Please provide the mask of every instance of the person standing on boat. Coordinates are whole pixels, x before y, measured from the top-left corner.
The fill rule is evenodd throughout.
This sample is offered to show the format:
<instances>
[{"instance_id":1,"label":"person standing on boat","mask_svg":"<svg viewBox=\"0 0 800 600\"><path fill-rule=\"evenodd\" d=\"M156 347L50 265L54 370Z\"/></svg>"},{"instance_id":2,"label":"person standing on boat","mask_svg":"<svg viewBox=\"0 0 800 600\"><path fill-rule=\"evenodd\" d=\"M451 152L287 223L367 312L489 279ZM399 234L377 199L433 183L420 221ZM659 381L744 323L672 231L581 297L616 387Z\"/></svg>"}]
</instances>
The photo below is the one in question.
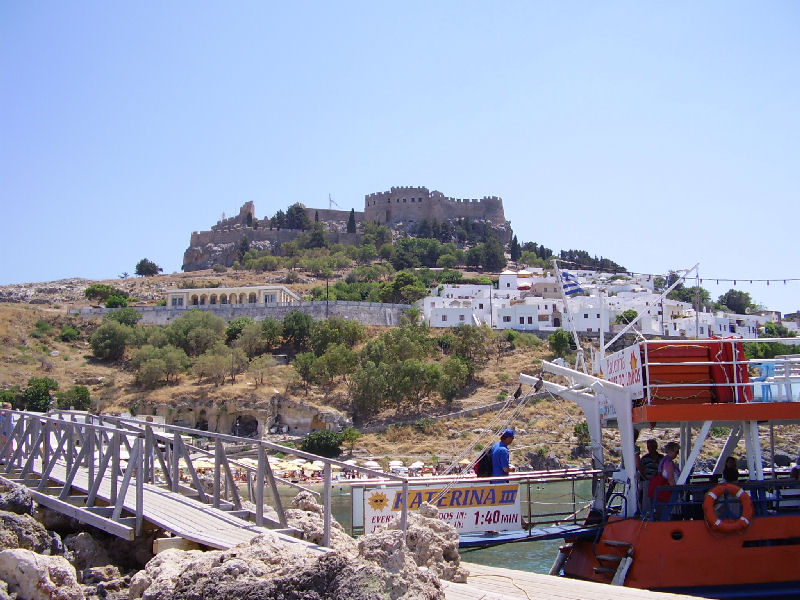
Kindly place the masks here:
<instances>
[{"instance_id":1,"label":"person standing on boat","mask_svg":"<svg viewBox=\"0 0 800 600\"><path fill-rule=\"evenodd\" d=\"M725 463L725 466L722 475L722 477L725 482L732 483L738 482L739 476L739 471L737 466L735 457L731 456L727 456Z\"/></svg>"},{"instance_id":2,"label":"person standing on boat","mask_svg":"<svg viewBox=\"0 0 800 600\"><path fill-rule=\"evenodd\" d=\"M492 477L499 477L507 474L514 470L510 463L510 456L508 447L514 440L514 433L513 429L507 429L500 435L500 440L493 445L491 449L492 467ZM495 481L492 483L507 483L507 481Z\"/></svg>"},{"instance_id":3,"label":"person standing on boat","mask_svg":"<svg viewBox=\"0 0 800 600\"><path fill-rule=\"evenodd\" d=\"M640 457L639 468L639 472L642 482L642 488L641 515L645 516L649 515L652 504L652 499L649 493L650 480L659 472L659 465L664 456L658 450L658 442L654 439L650 439L646 441L647 453Z\"/></svg>"},{"instance_id":4,"label":"person standing on boat","mask_svg":"<svg viewBox=\"0 0 800 600\"><path fill-rule=\"evenodd\" d=\"M665 485L674 486L681 472L676 460L680 450L680 445L674 441L666 444L664 448L665 456L660 460L658 473L666 480ZM678 497L678 492L672 492L668 501L660 510L659 515L659 520L668 520L672 506Z\"/></svg>"}]
</instances>

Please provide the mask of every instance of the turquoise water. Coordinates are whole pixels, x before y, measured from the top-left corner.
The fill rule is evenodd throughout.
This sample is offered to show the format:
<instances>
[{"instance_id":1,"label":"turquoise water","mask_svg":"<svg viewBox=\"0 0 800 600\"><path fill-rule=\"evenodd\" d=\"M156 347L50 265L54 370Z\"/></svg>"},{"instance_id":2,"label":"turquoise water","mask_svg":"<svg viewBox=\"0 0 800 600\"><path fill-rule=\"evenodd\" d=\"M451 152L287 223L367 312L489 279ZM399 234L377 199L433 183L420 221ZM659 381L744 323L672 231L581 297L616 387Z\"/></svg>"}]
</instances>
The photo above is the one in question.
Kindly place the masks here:
<instances>
[{"instance_id":1,"label":"turquoise water","mask_svg":"<svg viewBox=\"0 0 800 600\"><path fill-rule=\"evenodd\" d=\"M484 549L465 549L461 551L462 560L487 565L541 573L547 573L552 565L559 547L564 540L547 540L545 541L527 541L511 543ZM568 482L532 483L531 488L532 514L537 514L572 511L572 484ZM349 488L345 486L335 486L332 492L332 515L349 533L352 529L351 498ZM579 506L585 505L591 498L591 484L588 480L575 483L575 497ZM286 508L297 491L293 489L281 487L281 498ZM522 486L521 495L523 499L523 513L526 514L525 501L527 497L526 486ZM315 491L319 491L321 486L311 486ZM535 520L546 520L545 516Z\"/></svg>"}]
</instances>

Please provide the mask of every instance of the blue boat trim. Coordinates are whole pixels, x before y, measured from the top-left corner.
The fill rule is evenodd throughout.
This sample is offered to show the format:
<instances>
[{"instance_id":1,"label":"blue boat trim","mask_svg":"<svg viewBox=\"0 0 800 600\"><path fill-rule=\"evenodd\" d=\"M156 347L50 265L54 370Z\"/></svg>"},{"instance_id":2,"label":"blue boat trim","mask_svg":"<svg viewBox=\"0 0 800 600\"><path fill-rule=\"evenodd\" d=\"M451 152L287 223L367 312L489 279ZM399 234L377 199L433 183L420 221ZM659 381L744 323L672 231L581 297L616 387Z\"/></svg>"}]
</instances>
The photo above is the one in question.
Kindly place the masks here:
<instances>
[{"instance_id":1,"label":"blue boat trim","mask_svg":"<svg viewBox=\"0 0 800 600\"><path fill-rule=\"evenodd\" d=\"M730 586L671 587L667 588L654 588L653 591L681 594L718 599L757 600L779 598L800 598L800 581L787 582L766 583Z\"/></svg>"},{"instance_id":2,"label":"blue boat trim","mask_svg":"<svg viewBox=\"0 0 800 600\"><path fill-rule=\"evenodd\" d=\"M597 527L588 527L581 525L559 525L525 530L512 530L489 534L482 532L467 533L459 535L459 548L477 548L494 546L514 542L537 541L563 538L592 537L597 534Z\"/></svg>"}]
</instances>

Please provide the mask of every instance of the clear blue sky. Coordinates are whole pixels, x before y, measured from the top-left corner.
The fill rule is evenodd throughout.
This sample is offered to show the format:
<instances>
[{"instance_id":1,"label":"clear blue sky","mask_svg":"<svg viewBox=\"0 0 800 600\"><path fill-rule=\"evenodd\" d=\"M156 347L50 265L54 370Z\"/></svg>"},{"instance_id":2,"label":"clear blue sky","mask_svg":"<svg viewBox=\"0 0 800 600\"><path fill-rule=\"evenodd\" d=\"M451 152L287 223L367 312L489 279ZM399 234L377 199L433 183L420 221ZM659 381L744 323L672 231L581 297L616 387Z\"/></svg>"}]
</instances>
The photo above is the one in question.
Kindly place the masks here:
<instances>
[{"instance_id":1,"label":"clear blue sky","mask_svg":"<svg viewBox=\"0 0 800 600\"><path fill-rule=\"evenodd\" d=\"M697 263L714 298L733 285L709 285L708 277L731 277L758 302L785 312L800 309L800 284L743 284L751 278L799 278L797 232L800 161L800 3L790 1L726 2L254 2L216 3L194 2L3 2L0 7L0 283L44 281L67 277L108 278L133 269L146 256L169 272L179 270L192 230L204 230L252 199L260 219L297 202L325 208L329 193L342 208L363 210L364 195L399 185L422 185L462 199L498 194L520 242L535 241L554 249L578 248L608 257L635 271L661 273Z\"/></svg>"}]
</instances>

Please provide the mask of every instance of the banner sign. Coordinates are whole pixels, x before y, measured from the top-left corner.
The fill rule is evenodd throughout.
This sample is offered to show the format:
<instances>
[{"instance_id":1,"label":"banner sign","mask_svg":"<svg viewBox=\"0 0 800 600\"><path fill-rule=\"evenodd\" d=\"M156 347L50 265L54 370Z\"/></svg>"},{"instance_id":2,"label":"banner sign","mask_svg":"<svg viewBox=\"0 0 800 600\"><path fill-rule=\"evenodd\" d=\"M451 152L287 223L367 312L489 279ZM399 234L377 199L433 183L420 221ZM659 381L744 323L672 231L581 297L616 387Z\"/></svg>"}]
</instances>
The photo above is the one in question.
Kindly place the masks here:
<instances>
[{"instance_id":1,"label":"banner sign","mask_svg":"<svg viewBox=\"0 0 800 600\"><path fill-rule=\"evenodd\" d=\"M409 511L418 510L423 502L431 503L439 509L439 518L453 525L459 533L478 531L491 531L514 530L521 528L521 519L519 489L519 484L492 484L481 482L469 482L447 487L441 483L409 486ZM402 487L386 486L364 488L364 533L371 533L379 526L399 517L402 509L403 497Z\"/></svg>"},{"instance_id":2,"label":"banner sign","mask_svg":"<svg viewBox=\"0 0 800 600\"><path fill-rule=\"evenodd\" d=\"M600 360L600 376L614 383L630 389L632 399L639 399L644 397L642 370L639 344L635 344L609 355ZM609 420L616 420L616 412L612 404L603 396L598 397L602 425L606 426Z\"/></svg>"}]
</instances>

